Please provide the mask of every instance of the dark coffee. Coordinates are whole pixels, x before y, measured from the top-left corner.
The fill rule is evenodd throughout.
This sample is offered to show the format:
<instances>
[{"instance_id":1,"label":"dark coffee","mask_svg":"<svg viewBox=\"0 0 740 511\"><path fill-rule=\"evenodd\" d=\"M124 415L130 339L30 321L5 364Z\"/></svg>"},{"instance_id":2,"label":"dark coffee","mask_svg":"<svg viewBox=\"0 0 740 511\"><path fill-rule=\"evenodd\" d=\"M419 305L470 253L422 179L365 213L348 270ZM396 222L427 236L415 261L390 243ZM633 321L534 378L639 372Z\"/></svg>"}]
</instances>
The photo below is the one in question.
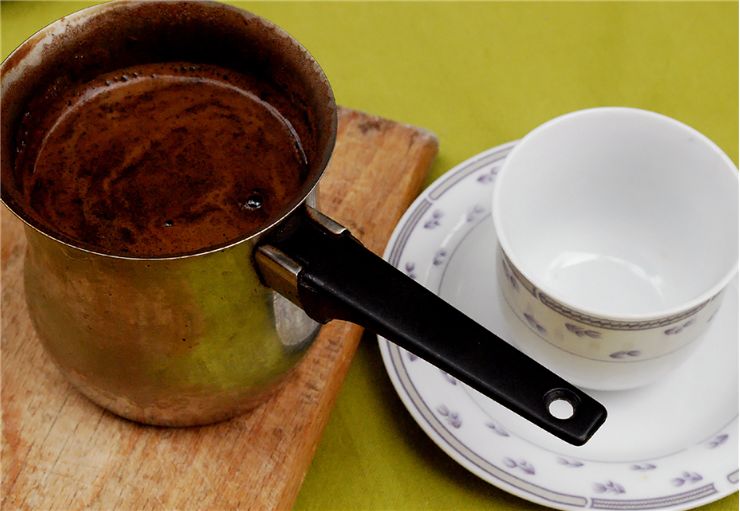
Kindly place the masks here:
<instances>
[{"instance_id":1,"label":"dark coffee","mask_svg":"<svg viewBox=\"0 0 740 511\"><path fill-rule=\"evenodd\" d=\"M56 95L54 101L31 104L18 132L15 174L22 180L22 194L29 214L39 223L85 247L115 254L142 256L160 256L190 252L231 241L260 229L268 219L276 217L299 192L307 171L306 157L291 124L266 100L276 94L254 78L217 66L179 62L136 66L108 73Z\"/></svg>"}]
</instances>

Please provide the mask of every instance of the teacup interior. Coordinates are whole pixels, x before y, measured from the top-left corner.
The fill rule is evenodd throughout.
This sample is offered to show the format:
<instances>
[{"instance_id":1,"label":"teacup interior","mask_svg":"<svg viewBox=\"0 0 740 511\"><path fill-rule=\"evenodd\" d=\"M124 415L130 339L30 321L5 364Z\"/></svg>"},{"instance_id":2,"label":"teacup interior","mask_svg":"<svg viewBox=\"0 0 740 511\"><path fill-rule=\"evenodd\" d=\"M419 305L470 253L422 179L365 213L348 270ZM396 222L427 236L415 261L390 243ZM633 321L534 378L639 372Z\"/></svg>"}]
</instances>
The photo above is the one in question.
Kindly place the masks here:
<instances>
[{"instance_id":1,"label":"teacup interior","mask_svg":"<svg viewBox=\"0 0 740 511\"><path fill-rule=\"evenodd\" d=\"M498 180L493 213L503 248L517 268L544 292L574 307L607 315L621 316L662 314L711 293L736 267L738 256L738 173L725 154L700 133L667 117L635 109L609 108L584 111L558 118L531 132L511 154Z\"/></svg>"}]
</instances>

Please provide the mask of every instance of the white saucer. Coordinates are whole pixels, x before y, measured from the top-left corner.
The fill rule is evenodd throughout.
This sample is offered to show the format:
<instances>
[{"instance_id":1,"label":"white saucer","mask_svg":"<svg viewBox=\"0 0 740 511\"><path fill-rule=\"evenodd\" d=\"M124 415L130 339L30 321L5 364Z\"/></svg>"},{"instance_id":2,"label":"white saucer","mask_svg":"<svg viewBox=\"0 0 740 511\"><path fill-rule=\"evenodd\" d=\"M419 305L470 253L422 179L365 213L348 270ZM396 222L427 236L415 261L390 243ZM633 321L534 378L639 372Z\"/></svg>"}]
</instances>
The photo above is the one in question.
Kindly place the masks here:
<instances>
[{"instance_id":1,"label":"white saucer","mask_svg":"<svg viewBox=\"0 0 740 511\"><path fill-rule=\"evenodd\" d=\"M533 502L564 510L583 508L645 510L680 510L704 505L738 490L738 280L731 282L724 303L710 327L707 338L690 360L657 384L635 390L619 392L591 392L610 412L606 423L584 447L566 444L394 344L378 338L384 363L399 396L415 420L444 451L464 467L495 486ZM496 237L490 214L490 197L497 170L514 143L498 146L462 163L441 177L414 202L397 226L384 255L389 262L505 339L511 336L500 307L507 306L499 295L495 266Z\"/></svg>"}]
</instances>

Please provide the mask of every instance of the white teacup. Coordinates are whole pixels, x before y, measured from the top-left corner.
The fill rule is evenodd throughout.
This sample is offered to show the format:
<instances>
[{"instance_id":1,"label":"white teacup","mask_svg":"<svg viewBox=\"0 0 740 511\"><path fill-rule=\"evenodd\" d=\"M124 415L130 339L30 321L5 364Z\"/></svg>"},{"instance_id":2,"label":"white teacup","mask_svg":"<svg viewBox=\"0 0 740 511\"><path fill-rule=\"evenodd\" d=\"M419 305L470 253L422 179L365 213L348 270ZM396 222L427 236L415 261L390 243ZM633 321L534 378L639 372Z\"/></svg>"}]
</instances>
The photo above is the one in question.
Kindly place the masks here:
<instances>
[{"instance_id":1,"label":"white teacup","mask_svg":"<svg viewBox=\"0 0 740 511\"><path fill-rule=\"evenodd\" d=\"M511 320L517 334L513 340L520 349L578 386L603 390L634 388L656 380L689 357L719 307L724 289L738 270L738 175L734 164L713 142L695 130L666 116L638 109L609 107L578 111L551 120L526 135L510 153L497 177L492 211L500 247L497 264L503 295L516 319Z\"/></svg>"}]
</instances>

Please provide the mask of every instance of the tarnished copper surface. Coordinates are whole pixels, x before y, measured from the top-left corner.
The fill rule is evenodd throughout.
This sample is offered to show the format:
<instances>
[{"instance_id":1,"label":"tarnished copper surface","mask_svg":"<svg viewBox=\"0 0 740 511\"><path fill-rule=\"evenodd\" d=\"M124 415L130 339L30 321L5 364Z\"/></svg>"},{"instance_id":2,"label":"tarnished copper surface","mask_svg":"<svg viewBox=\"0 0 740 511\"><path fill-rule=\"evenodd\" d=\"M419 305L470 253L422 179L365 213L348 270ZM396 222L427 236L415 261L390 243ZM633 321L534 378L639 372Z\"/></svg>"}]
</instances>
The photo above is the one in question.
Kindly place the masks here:
<instances>
[{"instance_id":1,"label":"tarnished copper surface","mask_svg":"<svg viewBox=\"0 0 740 511\"><path fill-rule=\"evenodd\" d=\"M32 321L47 351L66 375L87 396L111 411L138 421L171 425L202 424L232 416L255 404L294 365L317 332L317 326L302 311L260 283L251 261L252 242L248 242L200 257L150 261L107 258L62 245L26 227L28 246L25 264L26 296Z\"/></svg>"}]
</instances>

